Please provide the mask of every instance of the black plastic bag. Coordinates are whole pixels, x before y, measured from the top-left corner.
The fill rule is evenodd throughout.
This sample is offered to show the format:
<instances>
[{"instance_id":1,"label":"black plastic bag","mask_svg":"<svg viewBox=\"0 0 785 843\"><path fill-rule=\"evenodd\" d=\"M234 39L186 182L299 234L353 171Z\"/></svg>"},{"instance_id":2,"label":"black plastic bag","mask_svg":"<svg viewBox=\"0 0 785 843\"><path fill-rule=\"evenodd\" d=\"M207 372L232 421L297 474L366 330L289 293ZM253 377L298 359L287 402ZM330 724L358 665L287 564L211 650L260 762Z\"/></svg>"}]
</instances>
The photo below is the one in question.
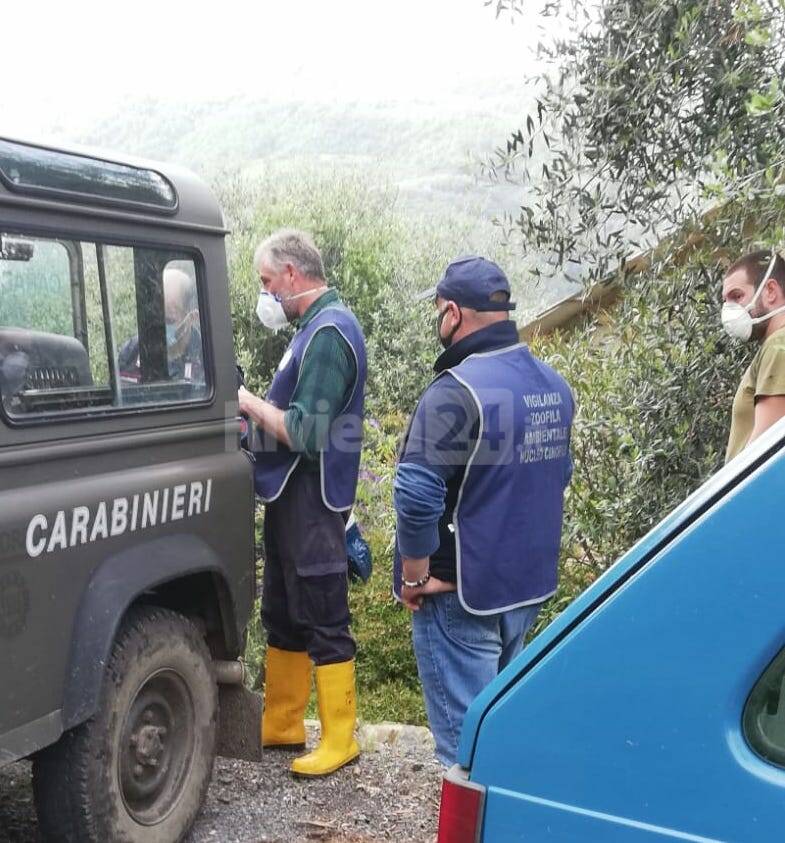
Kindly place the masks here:
<instances>
[{"instance_id":1,"label":"black plastic bag","mask_svg":"<svg viewBox=\"0 0 785 843\"><path fill-rule=\"evenodd\" d=\"M363 537L353 516L351 516L346 527L346 538L348 569L351 581L367 582L372 572L372 555L369 545Z\"/></svg>"}]
</instances>

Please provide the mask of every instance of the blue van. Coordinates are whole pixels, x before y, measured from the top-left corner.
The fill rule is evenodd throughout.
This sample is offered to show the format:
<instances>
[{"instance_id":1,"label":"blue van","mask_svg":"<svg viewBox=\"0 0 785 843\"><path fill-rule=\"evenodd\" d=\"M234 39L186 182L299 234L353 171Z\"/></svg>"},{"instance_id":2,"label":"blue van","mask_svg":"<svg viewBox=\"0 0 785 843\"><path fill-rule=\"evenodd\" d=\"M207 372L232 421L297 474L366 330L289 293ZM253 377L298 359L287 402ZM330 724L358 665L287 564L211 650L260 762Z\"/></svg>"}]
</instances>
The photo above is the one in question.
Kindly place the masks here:
<instances>
[{"instance_id":1,"label":"blue van","mask_svg":"<svg viewBox=\"0 0 785 843\"><path fill-rule=\"evenodd\" d=\"M779 423L703 485L617 562L524 650L471 705L463 725L458 762L444 778L438 841L444 843L527 841L638 843L661 841L785 841L785 529L785 506L785 423Z\"/></svg>"}]
</instances>

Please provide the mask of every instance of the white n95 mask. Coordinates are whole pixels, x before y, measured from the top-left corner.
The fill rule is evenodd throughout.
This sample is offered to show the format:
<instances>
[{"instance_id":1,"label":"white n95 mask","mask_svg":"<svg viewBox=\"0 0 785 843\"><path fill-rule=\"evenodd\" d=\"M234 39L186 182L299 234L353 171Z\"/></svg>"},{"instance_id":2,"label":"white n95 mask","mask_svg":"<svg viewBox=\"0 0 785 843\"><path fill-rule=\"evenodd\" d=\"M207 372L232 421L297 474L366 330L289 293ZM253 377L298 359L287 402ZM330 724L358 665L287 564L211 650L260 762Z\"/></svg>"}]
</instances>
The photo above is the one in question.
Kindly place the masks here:
<instances>
[{"instance_id":1,"label":"white n95 mask","mask_svg":"<svg viewBox=\"0 0 785 843\"><path fill-rule=\"evenodd\" d=\"M750 312L766 284L770 279L778 255L775 250L765 274L754 295L746 306L733 302L727 302L723 304L721 312L721 322L726 333L733 338L743 341L747 341L752 337L753 326L766 321L775 315L785 310L784 305L762 316L753 318Z\"/></svg>"},{"instance_id":2,"label":"white n95 mask","mask_svg":"<svg viewBox=\"0 0 785 843\"><path fill-rule=\"evenodd\" d=\"M287 326L289 321L283 307L282 299L276 295L261 289L256 306L256 314L263 326L275 332ZM320 292L328 288L324 286L316 289L306 291L286 297L287 302L316 292Z\"/></svg>"},{"instance_id":3,"label":"white n95 mask","mask_svg":"<svg viewBox=\"0 0 785 843\"><path fill-rule=\"evenodd\" d=\"M275 332L286 326L288 322L281 300L277 296L265 291L260 291L256 307L256 314L261 323L267 328Z\"/></svg>"}]
</instances>

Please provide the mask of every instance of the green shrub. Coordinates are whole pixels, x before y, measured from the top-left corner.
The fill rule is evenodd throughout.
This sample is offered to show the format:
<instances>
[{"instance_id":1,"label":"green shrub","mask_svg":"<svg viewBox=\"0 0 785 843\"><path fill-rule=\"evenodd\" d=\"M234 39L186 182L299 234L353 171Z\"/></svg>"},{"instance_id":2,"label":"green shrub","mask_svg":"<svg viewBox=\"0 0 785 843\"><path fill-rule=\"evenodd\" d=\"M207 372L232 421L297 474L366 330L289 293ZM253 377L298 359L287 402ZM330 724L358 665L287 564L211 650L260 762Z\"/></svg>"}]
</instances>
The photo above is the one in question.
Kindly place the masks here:
<instances>
[{"instance_id":1,"label":"green shrub","mask_svg":"<svg viewBox=\"0 0 785 843\"><path fill-rule=\"evenodd\" d=\"M535 341L534 350L553 364L572 383L578 406L572 441L574 476L566 497L560 591L539 618L536 633L592 581L723 464L733 397L742 373L755 348L729 340L721 328L719 290L723 273L730 260L766 242L782 242L781 227L785 205L778 208L768 208L766 230L749 229L761 240L729 236L728 227L706 224L700 249L670 251L676 257L663 264L657 262L640 277L627 279L621 300L609 311L584 318L579 327ZM739 209L727 208L730 219Z\"/></svg>"}]
</instances>

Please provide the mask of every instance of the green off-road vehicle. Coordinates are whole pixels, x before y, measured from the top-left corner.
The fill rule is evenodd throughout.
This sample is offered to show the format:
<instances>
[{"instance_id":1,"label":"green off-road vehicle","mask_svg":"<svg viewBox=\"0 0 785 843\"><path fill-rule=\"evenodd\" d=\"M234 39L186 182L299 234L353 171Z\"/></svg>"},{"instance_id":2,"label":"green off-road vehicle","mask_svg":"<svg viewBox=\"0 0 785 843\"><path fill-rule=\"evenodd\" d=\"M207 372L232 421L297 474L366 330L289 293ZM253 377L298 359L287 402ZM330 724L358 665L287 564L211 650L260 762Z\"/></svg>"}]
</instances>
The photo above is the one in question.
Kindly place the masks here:
<instances>
[{"instance_id":1,"label":"green off-road vehicle","mask_svg":"<svg viewBox=\"0 0 785 843\"><path fill-rule=\"evenodd\" d=\"M47 840L176 842L186 834L201 804L210 776L223 724L240 728L234 746L251 755L258 751L258 709L246 725L235 711L244 639L254 597L252 468L241 450L222 214L211 192L192 174L175 168L116 160L0 139L0 765L31 757L39 826Z\"/></svg>"}]
</instances>

